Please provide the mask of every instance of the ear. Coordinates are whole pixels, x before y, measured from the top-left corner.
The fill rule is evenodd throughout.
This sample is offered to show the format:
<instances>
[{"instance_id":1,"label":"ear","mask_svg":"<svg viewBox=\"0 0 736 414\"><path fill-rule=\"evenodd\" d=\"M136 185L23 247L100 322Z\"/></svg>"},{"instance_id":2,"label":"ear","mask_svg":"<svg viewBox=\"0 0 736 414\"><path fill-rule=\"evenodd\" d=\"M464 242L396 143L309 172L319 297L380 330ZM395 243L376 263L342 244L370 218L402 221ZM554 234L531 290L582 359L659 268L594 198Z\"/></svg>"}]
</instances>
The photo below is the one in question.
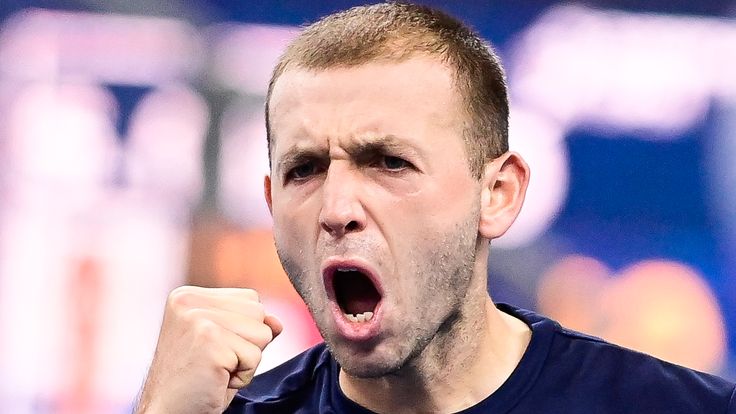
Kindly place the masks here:
<instances>
[{"instance_id":1,"label":"ear","mask_svg":"<svg viewBox=\"0 0 736 414\"><path fill-rule=\"evenodd\" d=\"M489 240L497 238L504 234L515 220L520 212L525 196L530 174L529 167L519 154L512 152L508 152L486 164L482 180L481 203L479 230L480 235Z\"/></svg>"},{"instance_id":2,"label":"ear","mask_svg":"<svg viewBox=\"0 0 736 414\"><path fill-rule=\"evenodd\" d=\"M272 209L272 203L271 184L271 180L269 175L264 176L264 195L269 211L271 215L273 214Z\"/></svg>"}]
</instances>

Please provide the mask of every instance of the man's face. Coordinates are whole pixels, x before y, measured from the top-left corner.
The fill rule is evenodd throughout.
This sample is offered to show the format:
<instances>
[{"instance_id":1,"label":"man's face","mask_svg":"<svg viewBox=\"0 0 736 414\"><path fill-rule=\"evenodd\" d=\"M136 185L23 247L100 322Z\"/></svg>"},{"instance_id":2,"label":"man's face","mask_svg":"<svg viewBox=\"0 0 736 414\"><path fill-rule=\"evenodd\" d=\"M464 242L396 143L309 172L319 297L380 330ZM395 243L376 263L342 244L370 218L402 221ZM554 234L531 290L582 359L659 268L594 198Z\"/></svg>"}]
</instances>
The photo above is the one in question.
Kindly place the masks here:
<instances>
[{"instance_id":1,"label":"man's face","mask_svg":"<svg viewBox=\"0 0 736 414\"><path fill-rule=\"evenodd\" d=\"M465 119L450 69L430 57L416 57L400 63L370 63L354 67L312 71L296 68L285 71L276 83L269 106L272 137L272 175L265 185L274 221L274 235L279 256L290 279L307 304L321 332L345 372L360 377L375 377L394 372L422 351L448 321L456 317L466 295L474 267L478 232L480 182L470 174L462 134Z\"/></svg>"}]
</instances>

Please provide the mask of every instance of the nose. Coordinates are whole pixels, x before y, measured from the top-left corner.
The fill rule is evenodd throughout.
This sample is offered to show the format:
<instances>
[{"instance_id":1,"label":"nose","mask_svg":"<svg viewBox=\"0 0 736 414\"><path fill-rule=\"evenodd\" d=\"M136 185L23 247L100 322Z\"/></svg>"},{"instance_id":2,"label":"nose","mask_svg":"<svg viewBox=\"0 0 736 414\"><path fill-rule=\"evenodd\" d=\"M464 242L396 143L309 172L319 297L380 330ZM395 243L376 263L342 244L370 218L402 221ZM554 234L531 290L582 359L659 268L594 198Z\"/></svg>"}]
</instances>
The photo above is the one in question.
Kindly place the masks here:
<instances>
[{"instance_id":1,"label":"nose","mask_svg":"<svg viewBox=\"0 0 736 414\"><path fill-rule=\"evenodd\" d=\"M340 238L349 233L361 231L365 228L366 220L365 212L361 202L360 183L356 176L355 172L348 168L343 168L332 163L328 169L322 190L322 207L319 218L322 229L335 238Z\"/></svg>"}]
</instances>

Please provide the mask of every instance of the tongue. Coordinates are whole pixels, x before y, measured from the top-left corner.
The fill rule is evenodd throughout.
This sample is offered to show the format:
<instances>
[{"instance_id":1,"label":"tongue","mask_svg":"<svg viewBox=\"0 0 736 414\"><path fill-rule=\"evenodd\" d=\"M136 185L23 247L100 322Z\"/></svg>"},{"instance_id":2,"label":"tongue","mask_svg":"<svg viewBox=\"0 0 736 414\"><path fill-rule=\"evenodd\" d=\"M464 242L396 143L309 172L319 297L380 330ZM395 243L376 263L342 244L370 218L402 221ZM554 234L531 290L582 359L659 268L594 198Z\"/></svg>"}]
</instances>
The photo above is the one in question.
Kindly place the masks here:
<instances>
[{"instance_id":1,"label":"tongue","mask_svg":"<svg viewBox=\"0 0 736 414\"><path fill-rule=\"evenodd\" d=\"M377 303L377 301L371 298L352 298L345 302L344 309L346 313L353 314L357 315L366 312L373 312Z\"/></svg>"}]
</instances>

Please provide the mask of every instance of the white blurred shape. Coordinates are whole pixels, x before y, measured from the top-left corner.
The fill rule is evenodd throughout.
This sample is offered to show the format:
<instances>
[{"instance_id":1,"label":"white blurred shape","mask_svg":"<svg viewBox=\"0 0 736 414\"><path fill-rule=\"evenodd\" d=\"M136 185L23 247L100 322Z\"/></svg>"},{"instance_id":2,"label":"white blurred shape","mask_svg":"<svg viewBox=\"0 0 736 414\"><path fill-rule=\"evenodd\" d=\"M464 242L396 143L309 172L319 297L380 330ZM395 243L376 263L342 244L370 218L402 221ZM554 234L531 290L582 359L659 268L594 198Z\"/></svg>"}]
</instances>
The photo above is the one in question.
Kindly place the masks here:
<instances>
[{"instance_id":1,"label":"white blurred shape","mask_svg":"<svg viewBox=\"0 0 736 414\"><path fill-rule=\"evenodd\" d=\"M219 25L210 29L210 36L214 45L213 73L219 82L226 86L246 93L265 96L271 74L278 59L288 44L300 31L298 27L247 24L249 25Z\"/></svg>"},{"instance_id":2,"label":"white blurred shape","mask_svg":"<svg viewBox=\"0 0 736 414\"><path fill-rule=\"evenodd\" d=\"M736 82L730 73L736 61L736 25L731 21L712 18L681 17L595 10L579 6L565 5L551 8L519 38L509 63L511 83L516 100L556 118L567 130L579 124L598 129L602 133L638 132L643 139L672 139L704 118L711 97L718 95L736 96Z\"/></svg>"},{"instance_id":3,"label":"white blurred shape","mask_svg":"<svg viewBox=\"0 0 736 414\"><path fill-rule=\"evenodd\" d=\"M568 190L569 175L568 160L563 131L557 123L523 107L513 106L511 112L509 131L510 137L510 150L519 152L530 166L531 174L525 202L518 218L506 234L494 242L494 246L505 248L520 247L533 241L547 229L562 207Z\"/></svg>"},{"instance_id":4,"label":"white blurred shape","mask_svg":"<svg viewBox=\"0 0 736 414\"><path fill-rule=\"evenodd\" d=\"M201 41L192 27L181 21L168 18L96 14L79 12L54 11L39 9L26 9L10 17L0 30L0 76L17 79L32 80L66 79L70 77L82 77L104 83L111 83L145 85L156 84L166 80L187 78L195 74L201 65L202 49Z\"/></svg>"},{"instance_id":5,"label":"white blurred shape","mask_svg":"<svg viewBox=\"0 0 736 414\"><path fill-rule=\"evenodd\" d=\"M49 205L26 204L16 209L6 209L0 217L0 303L0 368L0 402L14 406L14 412L34 412L34 402L41 403L51 401L61 389L66 389L71 385L69 376L61 375L68 367L69 337L66 330L65 298L59 294L64 291L69 269L68 257L75 233L70 229L68 221L61 219L68 214L62 204Z\"/></svg>"},{"instance_id":6,"label":"white blurred shape","mask_svg":"<svg viewBox=\"0 0 736 414\"><path fill-rule=\"evenodd\" d=\"M229 108L224 115L221 128L220 173L220 198L221 206L226 217L244 227L271 227L271 220L263 193L263 177L269 173L268 152L265 127L261 108L256 109L252 106L241 105L236 103Z\"/></svg>"},{"instance_id":7,"label":"white blurred shape","mask_svg":"<svg viewBox=\"0 0 736 414\"><path fill-rule=\"evenodd\" d=\"M85 247L96 256L104 267L103 304L100 312L103 323L100 327L95 376L96 395L104 401L123 402L131 401L140 389L154 351L167 295L172 288L183 283L187 264L189 235L187 227L172 219L171 211L165 206L157 207L149 201L150 194L134 191L128 191L111 197L96 209L98 217L94 229L94 236Z\"/></svg>"},{"instance_id":8,"label":"white blurred shape","mask_svg":"<svg viewBox=\"0 0 736 414\"><path fill-rule=\"evenodd\" d=\"M203 187L203 148L209 121L209 113L207 104L202 97L188 87L180 85L169 85L153 91L144 97L137 106L132 116L128 137L126 156L129 184L133 187L147 189L152 196L173 203L184 203L185 206L194 203L200 195Z\"/></svg>"},{"instance_id":9,"label":"white blurred shape","mask_svg":"<svg viewBox=\"0 0 736 414\"><path fill-rule=\"evenodd\" d=\"M90 358L93 371L81 375L92 375L93 394L89 396L99 403L127 404L138 392L154 349L166 295L173 287L182 283L187 261L188 230L174 219L169 209L151 202L147 193L128 192L108 193L108 197L81 209L62 200L54 204L42 204L24 198L24 203L0 215L0 322L0 332L11 333L0 337L0 403L18 405L21 413L27 403L29 412L33 412L32 402L56 405L75 384L71 381L79 374L80 358ZM94 258L99 264L101 287L96 318L93 335L95 355L79 355L75 344L79 339L71 306L78 298L68 296L70 282L74 281L75 263L86 257Z\"/></svg>"},{"instance_id":10,"label":"white blurred shape","mask_svg":"<svg viewBox=\"0 0 736 414\"><path fill-rule=\"evenodd\" d=\"M113 171L118 149L114 127L115 105L114 99L102 87L80 84L55 85L44 83L35 83L23 89L9 106L7 117L7 164L4 169L9 178L9 184L19 191L31 190L33 186L41 186L46 190L60 192L65 196L95 190L109 181Z\"/></svg>"},{"instance_id":11,"label":"white blurred shape","mask_svg":"<svg viewBox=\"0 0 736 414\"><path fill-rule=\"evenodd\" d=\"M186 86L169 86L173 80L192 77L199 62L198 40L189 26L175 20L28 10L7 21L0 32L0 76L3 84L1 137L3 190L0 206L0 333L0 363L0 403L14 412L36 412L37 407L58 407L70 398L88 398L95 404L126 406L137 392L155 346L162 306L168 291L183 280L188 238L183 218L188 219L188 204L199 195L202 185L202 146L208 123L208 111L203 99ZM116 101L101 83L160 86L140 103L131 121L130 146L131 186L118 194L109 186L119 166L120 152L115 129ZM79 316L74 314L74 265L87 257L99 263L101 286L99 317L90 319L90 333L85 338L76 330ZM91 394L81 395L73 391L82 381L92 381ZM80 363L80 351L94 345L93 355L81 355L90 361Z\"/></svg>"}]
</instances>

